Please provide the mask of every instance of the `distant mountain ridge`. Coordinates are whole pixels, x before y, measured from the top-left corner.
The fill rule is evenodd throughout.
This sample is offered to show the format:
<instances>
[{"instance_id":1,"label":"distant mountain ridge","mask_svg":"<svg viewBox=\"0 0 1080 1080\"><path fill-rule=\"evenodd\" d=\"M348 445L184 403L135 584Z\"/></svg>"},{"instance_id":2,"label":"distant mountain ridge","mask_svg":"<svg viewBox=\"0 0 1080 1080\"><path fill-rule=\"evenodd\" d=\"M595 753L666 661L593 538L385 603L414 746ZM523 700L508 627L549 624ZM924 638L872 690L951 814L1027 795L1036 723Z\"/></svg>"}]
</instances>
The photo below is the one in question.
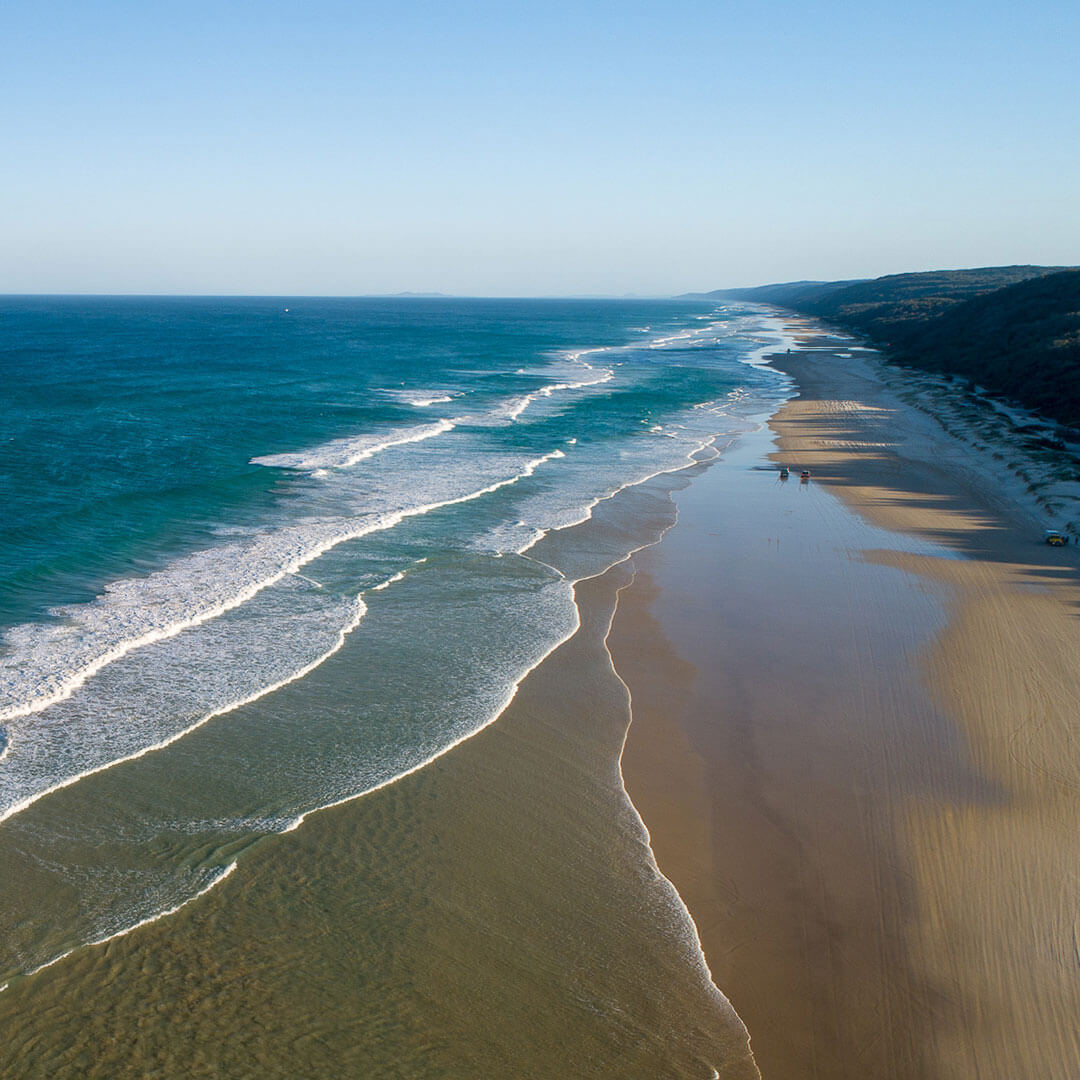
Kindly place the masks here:
<instances>
[{"instance_id":1,"label":"distant mountain ridge","mask_svg":"<svg viewBox=\"0 0 1080 1080\"><path fill-rule=\"evenodd\" d=\"M741 300L773 304L816 317L864 336L885 350L888 359L903 364L966 378L1073 428L1080 429L1080 268L1009 266L893 275L870 280L829 282L791 282L746 289L720 290L700 295L710 298Z\"/></svg>"}]
</instances>

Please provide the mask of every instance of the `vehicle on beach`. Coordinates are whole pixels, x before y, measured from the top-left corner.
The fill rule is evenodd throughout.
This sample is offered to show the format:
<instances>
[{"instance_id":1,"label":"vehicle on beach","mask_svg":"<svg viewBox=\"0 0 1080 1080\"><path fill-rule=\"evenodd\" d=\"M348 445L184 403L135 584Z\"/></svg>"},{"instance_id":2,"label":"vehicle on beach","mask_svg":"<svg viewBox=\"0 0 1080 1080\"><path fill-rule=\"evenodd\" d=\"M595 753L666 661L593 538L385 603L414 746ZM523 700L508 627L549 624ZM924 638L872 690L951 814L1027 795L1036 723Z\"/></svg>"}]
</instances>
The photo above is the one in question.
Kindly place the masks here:
<instances>
[{"instance_id":1,"label":"vehicle on beach","mask_svg":"<svg viewBox=\"0 0 1080 1080\"><path fill-rule=\"evenodd\" d=\"M810 470L806 469L801 471L800 477L802 481L808 481L811 475Z\"/></svg>"},{"instance_id":2,"label":"vehicle on beach","mask_svg":"<svg viewBox=\"0 0 1080 1080\"><path fill-rule=\"evenodd\" d=\"M1066 546L1068 542L1067 538L1060 531L1053 529L1047 529L1044 533L1044 542L1051 546Z\"/></svg>"},{"instance_id":3,"label":"vehicle on beach","mask_svg":"<svg viewBox=\"0 0 1080 1080\"><path fill-rule=\"evenodd\" d=\"M780 468L779 477L782 481L788 479L789 475L789 469L785 466Z\"/></svg>"}]
</instances>

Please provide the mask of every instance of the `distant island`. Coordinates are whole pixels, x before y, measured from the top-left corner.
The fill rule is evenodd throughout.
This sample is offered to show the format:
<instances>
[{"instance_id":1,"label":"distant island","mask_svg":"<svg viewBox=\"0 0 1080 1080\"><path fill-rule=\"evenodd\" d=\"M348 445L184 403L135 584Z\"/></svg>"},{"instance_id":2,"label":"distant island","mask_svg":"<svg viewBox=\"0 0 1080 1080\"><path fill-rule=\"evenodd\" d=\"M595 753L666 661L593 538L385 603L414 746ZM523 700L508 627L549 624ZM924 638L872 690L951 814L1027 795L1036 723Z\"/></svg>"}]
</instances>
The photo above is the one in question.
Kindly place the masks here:
<instances>
[{"instance_id":1,"label":"distant island","mask_svg":"<svg viewBox=\"0 0 1080 1080\"><path fill-rule=\"evenodd\" d=\"M870 280L802 281L695 294L695 298L730 299L772 304L815 317L862 336L882 349L891 362L967 379L1075 430L1080 429L1080 268L1023 265L892 275Z\"/></svg>"}]
</instances>

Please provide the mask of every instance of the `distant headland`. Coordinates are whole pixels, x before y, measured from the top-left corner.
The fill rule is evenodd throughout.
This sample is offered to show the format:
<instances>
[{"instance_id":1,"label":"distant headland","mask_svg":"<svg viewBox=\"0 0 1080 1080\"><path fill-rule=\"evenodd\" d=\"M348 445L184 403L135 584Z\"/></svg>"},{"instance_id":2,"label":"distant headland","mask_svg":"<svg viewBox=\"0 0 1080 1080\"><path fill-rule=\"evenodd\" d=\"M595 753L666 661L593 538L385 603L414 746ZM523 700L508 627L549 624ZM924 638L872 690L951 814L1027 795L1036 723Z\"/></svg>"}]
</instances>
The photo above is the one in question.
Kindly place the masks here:
<instances>
[{"instance_id":1,"label":"distant headland","mask_svg":"<svg viewBox=\"0 0 1080 1080\"><path fill-rule=\"evenodd\" d=\"M882 349L893 362L963 378L1039 412L1072 429L1080 429L1080 268L1021 265L890 275L870 280L802 281L691 294L692 298L727 299L767 303L810 315L866 337Z\"/></svg>"}]
</instances>

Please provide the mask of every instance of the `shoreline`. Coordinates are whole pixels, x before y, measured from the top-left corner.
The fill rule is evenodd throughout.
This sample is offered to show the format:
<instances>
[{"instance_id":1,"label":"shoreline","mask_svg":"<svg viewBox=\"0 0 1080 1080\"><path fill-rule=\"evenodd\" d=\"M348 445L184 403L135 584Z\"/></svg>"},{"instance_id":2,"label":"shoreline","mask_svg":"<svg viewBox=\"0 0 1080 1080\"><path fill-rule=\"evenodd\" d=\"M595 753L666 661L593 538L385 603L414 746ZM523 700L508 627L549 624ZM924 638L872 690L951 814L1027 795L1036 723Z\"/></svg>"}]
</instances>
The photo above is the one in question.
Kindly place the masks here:
<instances>
[{"instance_id":1,"label":"shoreline","mask_svg":"<svg viewBox=\"0 0 1080 1080\"><path fill-rule=\"evenodd\" d=\"M464 733L419 762L366 789L303 811L254 842L297 831L309 817L371 796L427 768L498 721L513 702L523 682L581 629L581 608L576 599L576 585L604 575L631 561L642 548L658 543L658 536L650 532L651 526L646 522L641 538L630 550L612 557L614 561L599 571L577 572L575 577L528 553L539 547L542 551L548 538L557 550L565 542L562 537L578 535L576 530L593 528L594 511L626 493L626 498L633 498L635 491L649 492L656 483L670 498L670 488L687 482L681 475L707 466L721 455L716 442L726 447L738 438L736 431L715 434L688 453L683 463L666 467L593 500L578 521L539 534L518 554L547 567L566 579L574 593L575 623L511 682L501 703L480 726ZM163 741L71 778L0 813L0 822L15 816L45 796L62 792L81 781L146 757L198 730L208 722L259 700L313 672L340 650L349 634L358 626L366 610L362 592L358 598L360 609L354 621L342 630L334 647L301 670L290 675L271 688L257 691L250 699L234 703L210 713ZM86 949L99 948L142 927L170 917L223 882L237 866L231 855L219 866L213 867L210 882L174 905L82 943L66 945L63 950L22 972L11 971L0 989L0 993ZM377 592L405 576L406 571L366 591Z\"/></svg>"},{"instance_id":2,"label":"shoreline","mask_svg":"<svg viewBox=\"0 0 1080 1080\"><path fill-rule=\"evenodd\" d=\"M629 578L633 554L574 584L578 629L523 677L497 721L418 770L368 794L310 816L299 829L263 838L217 886L164 921L150 922L97 948L82 949L0 993L0 1019L7 1033L2 1065L20 1076L174 1076L307 1075L434 1076L515 1075L535 1077L657 1075L757 1080L745 1028L708 973L696 928L672 882L656 867L645 824L622 784L620 757L629 721L629 698L606 647L617 594ZM531 554L567 569L612 545L654 543L675 521L671 494L709 466L697 460L600 503L590 520L544 538ZM130 1031L130 1042L108 1035Z\"/></svg>"},{"instance_id":3,"label":"shoreline","mask_svg":"<svg viewBox=\"0 0 1080 1080\"><path fill-rule=\"evenodd\" d=\"M621 594L611 636L616 668L631 689L634 717L624 756L628 792L646 821L660 869L674 881L699 930L708 965L748 1028L755 1057L765 1079L885 1077L1014 1078L1020 1075L1070 1076L1080 1065L1080 1047L1068 1021L1080 1008L1068 914L1076 909L1077 843L1060 841L1080 813L1080 754L1068 726L1080 706L1080 682L1069 664L1080 644L1070 605L1080 603L1074 554L1043 549L1030 507L993 487L994 469L902 398L874 366L811 324L790 320L803 348L770 359L797 381L800 395L779 410L760 440L749 436L722 469L710 470L677 496L680 524L635 561L638 578ZM766 474L781 461L813 472L809 485L776 487Z\"/></svg>"},{"instance_id":4,"label":"shoreline","mask_svg":"<svg viewBox=\"0 0 1080 1080\"><path fill-rule=\"evenodd\" d=\"M1070 664L1080 639L1065 619L1062 589L1080 605L1072 552L1050 553L1016 537L1031 524L1021 507L996 522L997 504L947 453L917 453L931 422L893 397L869 364L842 359L815 327L787 325L806 347L772 359L796 378L803 393L714 458L660 474L595 506L593 517L533 542L528 554L572 573L591 544L642 538L625 557L573 586L578 628L521 678L497 719L415 771L264 839L201 901L95 949L83 949L0 994L16 1075L290 1075L315 1069L322 1075L597 1075L721 1075L727 1080L856 1080L864 1077L1014 1080L1036 1066L1049 1078L1080 1053L1068 1022L1080 994L1068 979L1066 885L1073 882L1080 849L1062 834L1076 818L1080 752L1060 738L1080 705ZM1021 790L992 700L1016 689L994 675L1042 665L1062 695L1036 763L1059 794L1047 806L1043 784ZM1017 936L1008 917L1027 901L1047 958ZM986 625L996 626L1017 656L987 651ZM996 899L985 881L1035 883ZM1043 625L1036 652L1016 643ZM775 477L780 459L794 470L786 486Z\"/></svg>"}]
</instances>

